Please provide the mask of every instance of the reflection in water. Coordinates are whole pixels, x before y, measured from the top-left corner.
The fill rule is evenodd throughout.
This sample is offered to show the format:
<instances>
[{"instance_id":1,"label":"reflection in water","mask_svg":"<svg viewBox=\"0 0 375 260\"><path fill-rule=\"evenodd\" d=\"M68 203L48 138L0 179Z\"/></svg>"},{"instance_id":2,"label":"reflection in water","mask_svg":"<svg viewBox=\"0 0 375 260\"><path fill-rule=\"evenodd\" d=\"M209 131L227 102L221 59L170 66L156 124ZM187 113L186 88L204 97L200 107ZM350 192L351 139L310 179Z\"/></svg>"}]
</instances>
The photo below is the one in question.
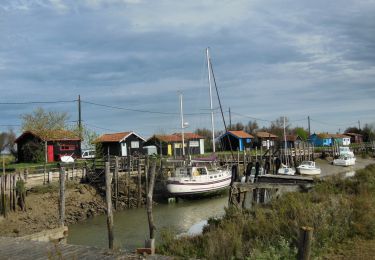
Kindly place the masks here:
<instances>
[{"instance_id":1,"label":"reflection in water","mask_svg":"<svg viewBox=\"0 0 375 260\"><path fill-rule=\"evenodd\" d=\"M177 233L184 233L188 231L190 227L197 223L212 217L222 216L224 213L224 207L227 206L228 198L225 196L222 197L209 199L190 201L185 201L174 204L162 204L155 206L153 210L154 220L158 231L163 228L171 228L177 231ZM123 248L131 250L135 248L144 246L144 240L147 239L149 234L147 216L145 208L128 210L120 212L114 214L114 225L115 247ZM106 223L106 216L99 216L88 220L84 223L80 223L69 226L69 232L68 243L73 244L87 245L101 247L108 247Z\"/></svg>"}]
</instances>

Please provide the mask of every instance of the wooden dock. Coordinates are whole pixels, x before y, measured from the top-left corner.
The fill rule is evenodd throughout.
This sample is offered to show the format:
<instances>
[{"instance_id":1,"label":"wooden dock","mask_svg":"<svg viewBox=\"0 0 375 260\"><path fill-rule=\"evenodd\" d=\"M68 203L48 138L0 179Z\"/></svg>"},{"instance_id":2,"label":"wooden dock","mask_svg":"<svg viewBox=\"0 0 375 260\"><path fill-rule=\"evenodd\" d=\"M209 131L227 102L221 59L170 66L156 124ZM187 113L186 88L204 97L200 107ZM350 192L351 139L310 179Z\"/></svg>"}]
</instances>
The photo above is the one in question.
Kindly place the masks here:
<instances>
[{"instance_id":1,"label":"wooden dock","mask_svg":"<svg viewBox=\"0 0 375 260\"><path fill-rule=\"evenodd\" d=\"M30 241L17 238L5 237L0 237L0 259L12 259L27 260L31 259L35 260L40 259L173 259L170 257L156 255L152 256L144 256L130 253L119 250L110 251L106 249L102 249L94 247L74 245L46 242Z\"/></svg>"}]
</instances>

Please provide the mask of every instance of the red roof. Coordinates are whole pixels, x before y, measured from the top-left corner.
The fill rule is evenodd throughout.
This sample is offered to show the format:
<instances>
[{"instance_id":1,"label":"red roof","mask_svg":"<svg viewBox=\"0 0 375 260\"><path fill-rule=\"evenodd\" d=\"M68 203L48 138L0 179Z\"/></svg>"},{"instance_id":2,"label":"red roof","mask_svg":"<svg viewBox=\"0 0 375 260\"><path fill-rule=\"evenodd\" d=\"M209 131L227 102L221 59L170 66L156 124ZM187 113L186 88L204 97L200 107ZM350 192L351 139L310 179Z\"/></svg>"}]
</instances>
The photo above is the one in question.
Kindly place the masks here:
<instances>
[{"instance_id":1,"label":"red roof","mask_svg":"<svg viewBox=\"0 0 375 260\"><path fill-rule=\"evenodd\" d=\"M241 130L239 131L228 131L228 132L237 137L242 138L254 138L253 136Z\"/></svg>"},{"instance_id":2,"label":"red roof","mask_svg":"<svg viewBox=\"0 0 375 260\"><path fill-rule=\"evenodd\" d=\"M21 134L22 135L18 137L15 142L17 143L20 140L25 136L28 135L32 135L37 137L44 141L79 141L81 140L76 132L65 130L46 130L46 131L38 133L31 131L26 131Z\"/></svg>"},{"instance_id":3,"label":"red roof","mask_svg":"<svg viewBox=\"0 0 375 260\"><path fill-rule=\"evenodd\" d=\"M100 142L98 143L105 142L119 142L126 138L130 135L133 134L144 140L144 138L143 138L134 132L118 132L120 133L104 134L97 139L96 138L95 142Z\"/></svg>"},{"instance_id":4,"label":"red roof","mask_svg":"<svg viewBox=\"0 0 375 260\"><path fill-rule=\"evenodd\" d=\"M149 139L154 138L159 139L159 140L167 143L172 142L182 142L182 137L181 133L175 133L171 135L155 135ZM196 139L204 139L204 137L194 133L184 133L184 138L185 140Z\"/></svg>"}]
</instances>

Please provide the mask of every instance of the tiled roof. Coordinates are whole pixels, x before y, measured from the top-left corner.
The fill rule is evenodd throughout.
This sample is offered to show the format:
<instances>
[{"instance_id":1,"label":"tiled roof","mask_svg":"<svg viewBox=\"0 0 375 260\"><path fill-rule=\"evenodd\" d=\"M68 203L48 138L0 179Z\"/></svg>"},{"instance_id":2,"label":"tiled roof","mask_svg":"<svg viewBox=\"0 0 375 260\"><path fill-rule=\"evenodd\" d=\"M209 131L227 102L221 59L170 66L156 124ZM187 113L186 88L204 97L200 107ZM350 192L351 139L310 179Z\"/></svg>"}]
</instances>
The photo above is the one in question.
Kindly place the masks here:
<instances>
[{"instance_id":1,"label":"tiled roof","mask_svg":"<svg viewBox=\"0 0 375 260\"><path fill-rule=\"evenodd\" d=\"M275 135L267 132L265 132L259 131L261 132L257 132L256 135L257 137L262 138L269 138L269 137L273 138L277 138L278 136Z\"/></svg>"},{"instance_id":2,"label":"tiled roof","mask_svg":"<svg viewBox=\"0 0 375 260\"><path fill-rule=\"evenodd\" d=\"M79 137L78 133L72 131L64 130L45 130L47 131L40 132L26 131L22 133L22 135L17 138L15 142L17 142L21 139L26 135L30 134L35 136L43 140L44 141L61 141L66 140L73 141L77 141L81 140Z\"/></svg>"},{"instance_id":3,"label":"tiled roof","mask_svg":"<svg viewBox=\"0 0 375 260\"><path fill-rule=\"evenodd\" d=\"M332 134L332 138L349 138L349 136L342 134Z\"/></svg>"},{"instance_id":4,"label":"tiled roof","mask_svg":"<svg viewBox=\"0 0 375 260\"><path fill-rule=\"evenodd\" d=\"M133 132L119 132L121 133L105 134L96 139L95 142L100 142L98 143L105 142L119 142Z\"/></svg>"},{"instance_id":5,"label":"tiled roof","mask_svg":"<svg viewBox=\"0 0 375 260\"><path fill-rule=\"evenodd\" d=\"M345 133L345 135L356 136L363 136L363 135L356 133Z\"/></svg>"},{"instance_id":6,"label":"tiled roof","mask_svg":"<svg viewBox=\"0 0 375 260\"><path fill-rule=\"evenodd\" d=\"M182 137L181 133L175 133L171 135L155 135L148 140L155 138L161 141L169 143L170 142L182 142ZM204 139L204 137L194 133L184 133L184 140L197 139Z\"/></svg>"},{"instance_id":7,"label":"tiled roof","mask_svg":"<svg viewBox=\"0 0 375 260\"><path fill-rule=\"evenodd\" d=\"M230 133L235 136L239 138L254 138L253 136L243 131L227 131Z\"/></svg>"},{"instance_id":8,"label":"tiled roof","mask_svg":"<svg viewBox=\"0 0 375 260\"><path fill-rule=\"evenodd\" d=\"M295 142L296 141L298 136L296 135L286 135L286 140L291 142Z\"/></svg>"},{"instance_id":9,"label":"tiled roof","mask_svg":"<svg viewBox=\"0 0 375 260\"><path fill-rule=\"evenodd\" d=\"M332 138L332 134L326 133L320 133L316 135L318 136L318 137L322 139Z\"/></svg>"}]
</instances>

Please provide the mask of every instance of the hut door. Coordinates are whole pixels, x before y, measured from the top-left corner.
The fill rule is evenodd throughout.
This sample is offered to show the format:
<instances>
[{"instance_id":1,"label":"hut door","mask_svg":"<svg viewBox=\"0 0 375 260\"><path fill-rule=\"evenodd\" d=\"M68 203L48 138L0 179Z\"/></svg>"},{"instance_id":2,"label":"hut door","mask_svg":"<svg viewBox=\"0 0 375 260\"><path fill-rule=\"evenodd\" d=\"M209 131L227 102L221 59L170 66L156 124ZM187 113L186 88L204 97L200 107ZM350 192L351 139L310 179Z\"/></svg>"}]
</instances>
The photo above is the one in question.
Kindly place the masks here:
<instances>
[{"instance_id":1,"label":"hut door","mask_svg":"<svg viewBox=\"0 0 375 260\"><path fill-rule=\"evenodd\" d=\"M54 149L53 145L48 145L47 148L47 156L48 162L53 162L54 160Z\"/></svg>"},{"instance_id":2,"label":"hut door","mask_svg":"<svg viewBox=\"0 0 375 260\"><path fill-rule=\"evenodd\" d=\"M122 156L127 156L127 146L125 142L123 143L121 143L121 148Z\"/></svg>"}]
</instances>

